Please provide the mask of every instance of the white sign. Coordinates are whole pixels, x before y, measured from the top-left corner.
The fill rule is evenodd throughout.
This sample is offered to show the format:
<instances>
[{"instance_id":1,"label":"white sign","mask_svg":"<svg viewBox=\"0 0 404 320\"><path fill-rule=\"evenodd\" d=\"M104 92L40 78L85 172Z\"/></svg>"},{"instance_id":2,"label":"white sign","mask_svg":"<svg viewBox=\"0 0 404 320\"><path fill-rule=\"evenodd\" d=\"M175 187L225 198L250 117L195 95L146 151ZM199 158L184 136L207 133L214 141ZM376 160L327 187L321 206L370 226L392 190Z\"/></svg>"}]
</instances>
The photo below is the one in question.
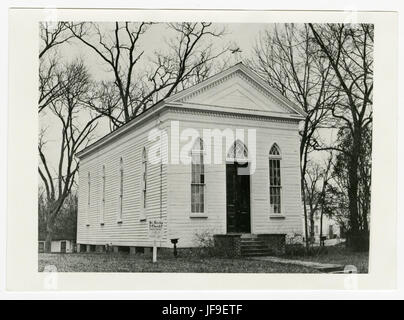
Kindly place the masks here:
<instances>
[{"instance_id":1,"label":"white sign","mask_svg":"<svg viewBox=\"0 0 404 320\"><path fill-rule=\"evenodd\" d=\"M163 226L163 221L160 219L156 219L152 220L149 220L148 223L149 238L154 239L160 239L162 238Z\"/></svg>"},{"instance_id":2,"label":"white sign","mask_svg":"<svg viewBox=\"0 0 404 320\"><path fill-rule=\"evenodd\" d=\"M156 219L152 220L148 220L148 228L149 238L153 239L154 240L153 247L153 257L152 259L153 263L157 262L157 240L158 240L162 238L163 226L163 221L160 219Z\"/></svg>"}]
</instances>

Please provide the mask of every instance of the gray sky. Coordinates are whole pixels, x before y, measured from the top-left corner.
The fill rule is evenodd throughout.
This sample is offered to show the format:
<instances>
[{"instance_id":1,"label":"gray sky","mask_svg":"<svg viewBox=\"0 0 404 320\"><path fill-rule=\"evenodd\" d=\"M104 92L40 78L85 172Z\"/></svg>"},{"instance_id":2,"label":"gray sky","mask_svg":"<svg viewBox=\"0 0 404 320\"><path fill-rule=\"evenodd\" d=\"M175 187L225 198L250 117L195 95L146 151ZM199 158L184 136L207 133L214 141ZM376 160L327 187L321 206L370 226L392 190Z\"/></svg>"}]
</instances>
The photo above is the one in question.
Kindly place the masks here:
<instances>
[{"instance_id":1,"label":"gray sky","mask_svg":"<svg viewBox=\"0 0 404 320\"><path fill-rule=\"evenodd\" d=\"M217 39L213 44L219 49L228 44L236 44L243 52L234 57L233 64L243 59L247 59L251 57L253 47L260 31L273 27L273 24L246 24L214 24L218 29L225 28L227 33L220 39ZM68 44L64 44L58 48L58 52L63 61L67 62L79 57L83 59L94 80L104 80L111 79L112 73L104 61L92 50L77 40L73 40ZM148 59L152 57L155 50L165 50L167 47L166 43L174 34L169 30L165 24L157 24L151 26L140 42L141 50L146 51L139 66L140 69L146 67ZM39 118L41 128L47 127L46 131L47 143L45 147L45 151L50 163L55 167L59 157L59 143L61 135L61 129L59 124L50 112L43 111ZM107 122L108 121L104 120L100 122L95 135L99 138L110 132ZM106 28L110 28L110 23L106 23L102 26Z\"/></svg>"},{"instance_id":2,"label":"gray sky","mask_svg":"<svg viewBox=\"0 0 404 320\"><path fill-rule=\"evenodd\" d=\"M225 35L219 39L214 39L213 43L218 49L228 44L234 43L242 49L242 54L236 58L251 58L251 52L260 31L270 28L272 28L273 24L220 24L214 23L215 27L219 30L224 27L226 31ZM64 45L59 50L60 56L66 60L70 60L79 57L83 58L90 72L96 80L107 79L113 76L110 70L104 61L91 49L74 39L69 45ZM165 50L166 46L166 42L170 40L174 35L173 31L168 28L164 23L160 24L152 25L140 39L138 52L145 51L145 53L137 66L139 68L144 67L147 63L148 59L153 57L153 52L157 50ZM111 29L110 22L105 25L106 30Z\"/></svg>"}]
</instances>

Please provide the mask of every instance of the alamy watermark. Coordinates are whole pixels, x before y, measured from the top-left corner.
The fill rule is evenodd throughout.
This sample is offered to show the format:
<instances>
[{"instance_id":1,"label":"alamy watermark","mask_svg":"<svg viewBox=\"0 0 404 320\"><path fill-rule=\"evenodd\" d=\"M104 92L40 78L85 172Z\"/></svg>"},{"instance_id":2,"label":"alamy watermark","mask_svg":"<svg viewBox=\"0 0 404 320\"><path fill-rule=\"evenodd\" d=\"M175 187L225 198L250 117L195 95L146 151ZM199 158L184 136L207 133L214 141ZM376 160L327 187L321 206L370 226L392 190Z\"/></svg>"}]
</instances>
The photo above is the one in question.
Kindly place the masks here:
<instances>
[{"instance_id":1,"label":"alamy watermark","mask_svg":"<svg viewBox=\"0 0 404 320\"><path fill-rule=\"evenodd\" d=\"M232 163L237 162L246 166L239 169L239 174L254 174L256 167L256 129L248 129L238 128L234 129L226 128L222 129L216 128L204 128L199 131L194 128L184 128L180 129L180 125L179 121L171 121L170 125L169 136L166 129L155 128L149 132L148 140L151 144L148 151L148 161L153 164L182 164L189 165L194 161L192 155L197 150L203 153L203 160L204 164L215 164Z\"/></svg>"}]
</instances>

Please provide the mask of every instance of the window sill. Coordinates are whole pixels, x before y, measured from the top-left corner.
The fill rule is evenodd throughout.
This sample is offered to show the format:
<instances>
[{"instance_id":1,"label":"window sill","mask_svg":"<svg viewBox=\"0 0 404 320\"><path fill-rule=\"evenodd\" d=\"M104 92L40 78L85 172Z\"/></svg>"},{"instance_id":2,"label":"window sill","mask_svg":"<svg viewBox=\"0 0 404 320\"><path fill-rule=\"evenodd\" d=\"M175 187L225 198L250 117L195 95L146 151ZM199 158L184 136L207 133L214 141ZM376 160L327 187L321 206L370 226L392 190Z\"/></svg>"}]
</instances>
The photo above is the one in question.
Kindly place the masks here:
<instances>
[{"instance_id":1,"label":"window sill","mask_svg":"<svg viewBox=\"0 0 404 320\"><path fill-rule=\"evenodd\" d=\"M206 218L204 219L208 218L208 215L205 213L191 213L189 217L192 218Z\"/></svg>"},{"instance_id":2,"label":"window sill","mask_svg":"<svg viewBox=\"0 0 404 320\"><path fill-rule=\"evenodd\" d=\"M281 214L270 214L269 217L271 219L284 219L286 218L285 215Z\"/></svg>"}]
</instances>

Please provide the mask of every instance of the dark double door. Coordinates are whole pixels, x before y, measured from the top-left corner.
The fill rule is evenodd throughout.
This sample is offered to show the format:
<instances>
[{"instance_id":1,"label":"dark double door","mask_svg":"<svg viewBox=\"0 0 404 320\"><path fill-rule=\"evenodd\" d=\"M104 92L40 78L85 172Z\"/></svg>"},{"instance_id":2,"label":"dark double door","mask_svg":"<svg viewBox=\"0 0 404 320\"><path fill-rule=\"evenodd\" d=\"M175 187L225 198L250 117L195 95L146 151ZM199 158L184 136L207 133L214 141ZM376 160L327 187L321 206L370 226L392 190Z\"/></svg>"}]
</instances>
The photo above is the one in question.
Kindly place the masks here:
<instances>
[{"instance_id":1,"label":"dark double door","mask_svg":"<svg viewBox=\"0 0 404 320\"><path fill-rule=\"evenodd\" d=\"M227 207L227 233L251 233L250 205L250 175L245 173L248 172L248 164L240 164L236 162L226 164L226 185Z\"/></svg>"}]
</instances>

